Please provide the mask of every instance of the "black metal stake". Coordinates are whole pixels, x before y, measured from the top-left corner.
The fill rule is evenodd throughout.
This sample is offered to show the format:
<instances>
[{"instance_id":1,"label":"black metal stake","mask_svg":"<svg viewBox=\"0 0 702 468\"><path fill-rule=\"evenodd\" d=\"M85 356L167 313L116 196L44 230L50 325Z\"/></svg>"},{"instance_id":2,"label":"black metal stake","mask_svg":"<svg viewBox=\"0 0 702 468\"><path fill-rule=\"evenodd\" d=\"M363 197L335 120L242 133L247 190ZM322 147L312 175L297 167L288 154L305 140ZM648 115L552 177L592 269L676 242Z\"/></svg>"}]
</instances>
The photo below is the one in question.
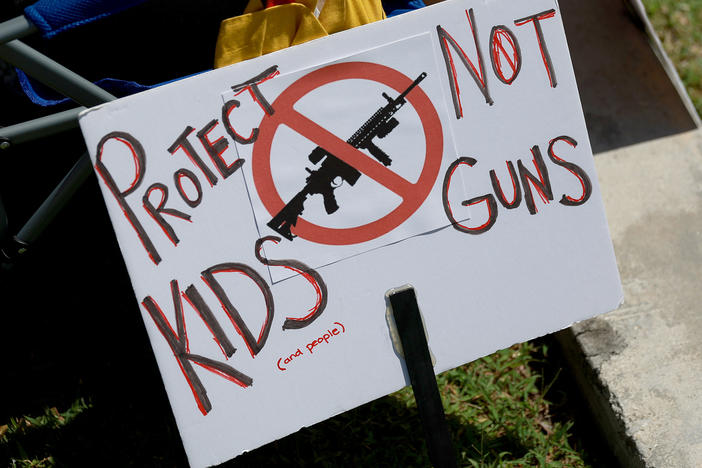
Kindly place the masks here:
<instances>
[{"instance_id":1,"label":"black metal stake","mask_svg":"<svg viewBox=\"0 0 702 468\"><path fill-rule=\"evenodd\" d=\"M419 414L424 430L430 460L435 468L453 468L458 467L434 372L422 321L413 287L388 294L400 340L403 348L407 368L416 401Z\"/></svg>"}]
</instances>

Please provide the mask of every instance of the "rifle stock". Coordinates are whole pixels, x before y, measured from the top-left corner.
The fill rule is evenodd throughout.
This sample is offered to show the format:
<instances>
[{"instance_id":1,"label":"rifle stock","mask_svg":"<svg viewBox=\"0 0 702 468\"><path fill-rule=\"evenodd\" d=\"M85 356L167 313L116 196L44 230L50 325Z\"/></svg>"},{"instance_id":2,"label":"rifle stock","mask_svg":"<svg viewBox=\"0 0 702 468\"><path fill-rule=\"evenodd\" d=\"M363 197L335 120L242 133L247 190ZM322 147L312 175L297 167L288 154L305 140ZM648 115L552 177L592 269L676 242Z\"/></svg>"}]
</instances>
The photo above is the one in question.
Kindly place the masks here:
<instances>
[{"instance_id":1,"label":"rifle stock","mask_svg":"<svg viewBox=\"0 0 702 468\"><path fill-rule=\"evenodd\" d=\"M292 241L295 236L291 233L291 226L295 226L298 218L302 213L304 209L304 202L309 194L303 189L291 199L281 211L267 223L267 225L282 236Z\"/></svg>"}]
</instances>

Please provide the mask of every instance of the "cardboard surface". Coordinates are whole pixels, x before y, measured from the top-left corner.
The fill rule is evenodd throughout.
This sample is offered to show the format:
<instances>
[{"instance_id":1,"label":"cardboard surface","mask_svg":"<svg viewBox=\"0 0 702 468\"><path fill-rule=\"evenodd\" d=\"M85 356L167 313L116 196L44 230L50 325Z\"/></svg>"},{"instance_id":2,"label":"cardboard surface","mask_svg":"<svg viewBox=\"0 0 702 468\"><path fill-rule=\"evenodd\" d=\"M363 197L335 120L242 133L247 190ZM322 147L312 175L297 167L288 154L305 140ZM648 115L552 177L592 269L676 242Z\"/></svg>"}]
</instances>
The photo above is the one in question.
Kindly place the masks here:
<instances>
[{"instance_id":1,"label":"cardboard surface","mask_svg":"<svg viewBox=\"0 0 702 468\"><path fill-rule=\"evenodd\" d=\"M438 372L617 307L622 293L558 6L554 1L519 2L506 0L478 2L454 0L355 29L123 99L85 112L80 120L191 465L213 465L407 385L403 364L394 352L385 318L385 291L407 283L416 288ZM286 211L292 240L268 224L301 192L302 206ZM369 140L391 159L373 155ZM333 194L339 210L323 207Z\"/></svg>"}]
</instances>

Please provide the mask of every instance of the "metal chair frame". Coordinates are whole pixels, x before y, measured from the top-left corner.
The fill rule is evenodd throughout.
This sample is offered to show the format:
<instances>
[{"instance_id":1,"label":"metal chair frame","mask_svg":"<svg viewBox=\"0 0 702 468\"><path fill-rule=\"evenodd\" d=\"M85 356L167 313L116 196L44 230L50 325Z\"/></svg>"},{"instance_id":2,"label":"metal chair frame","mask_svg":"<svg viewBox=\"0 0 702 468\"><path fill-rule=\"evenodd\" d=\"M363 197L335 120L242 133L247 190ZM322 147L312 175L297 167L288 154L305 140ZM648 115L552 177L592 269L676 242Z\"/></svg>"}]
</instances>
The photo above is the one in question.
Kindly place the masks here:
<instances>
[{"instance_id":1,"label":"metal chair frame","mask_svg":"<svg viewBox=\"0 0 702 468\"><path fill-rule=\"evenodd\" d=\"M56 134L77 127L79 113L87 108L117 99L113 95L19 40L39 31L24 15L0 23L0 59L16 67L35 79L83 106L5 127L0 128L0 150L6 150L15 145ZM12 263L34 243L92 172L89 156L86 150L55 188L29 219L14 236L10 235L6 212L0 200L0 262Z\"/></svg>"}]
</instances>

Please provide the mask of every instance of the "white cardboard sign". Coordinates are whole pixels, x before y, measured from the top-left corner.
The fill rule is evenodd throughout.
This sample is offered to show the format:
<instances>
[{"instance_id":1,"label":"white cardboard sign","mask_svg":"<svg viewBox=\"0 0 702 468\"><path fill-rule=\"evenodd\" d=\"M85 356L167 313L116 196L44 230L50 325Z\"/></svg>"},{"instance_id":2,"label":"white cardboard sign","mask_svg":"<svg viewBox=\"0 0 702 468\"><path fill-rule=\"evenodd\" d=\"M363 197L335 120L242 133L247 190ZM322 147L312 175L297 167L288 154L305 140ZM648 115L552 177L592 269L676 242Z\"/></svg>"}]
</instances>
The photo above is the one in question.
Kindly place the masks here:
<instances>
[{"instance_id":1,"label":"white cardboard sign","mask_svg":"<svg viewBox=\"0 0 702 468\"><path fill-rule=\"evenodd\" d=\"M622 293L558 5L554 0L453 0L184 80L88 110L81 115L80 122L191 465L213 465L408 385L403 364L393 350L385 314L385 291L408 283L416 287L438 373L511 345L618 307Z\"/></svg>"}]
</instances>

